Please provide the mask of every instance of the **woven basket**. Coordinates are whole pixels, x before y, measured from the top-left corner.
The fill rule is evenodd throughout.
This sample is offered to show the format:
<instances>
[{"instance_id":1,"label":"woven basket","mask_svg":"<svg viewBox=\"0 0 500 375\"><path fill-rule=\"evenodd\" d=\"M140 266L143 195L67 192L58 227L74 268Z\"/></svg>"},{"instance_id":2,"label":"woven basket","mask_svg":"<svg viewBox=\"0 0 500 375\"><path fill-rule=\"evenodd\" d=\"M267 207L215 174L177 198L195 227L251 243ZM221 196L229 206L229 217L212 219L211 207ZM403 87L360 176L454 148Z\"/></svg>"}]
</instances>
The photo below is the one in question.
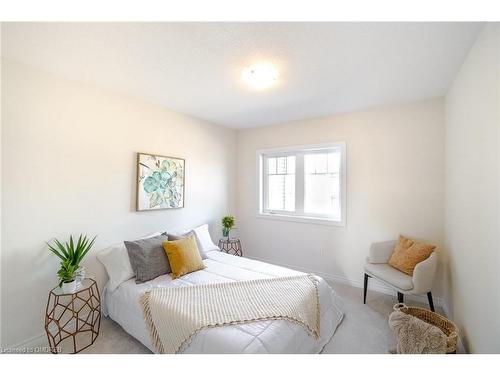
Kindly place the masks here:
<instances>
[{"instance_id":1,"label":"woven basket","mask_svg":"<svg viewBox=\"0 0 500 375\"><path fill-rule=\"evenodd\" d=\"M399 304L394 305L394 310L402 312L413 316L430 324L439 328L447 337L447 348L446 353L456 353L457 342L459 334L458 327L451 321L441 315L424 308L415 307L411 307L406 305L402 303L397 303Z\"/></svg>"}]
</instances>

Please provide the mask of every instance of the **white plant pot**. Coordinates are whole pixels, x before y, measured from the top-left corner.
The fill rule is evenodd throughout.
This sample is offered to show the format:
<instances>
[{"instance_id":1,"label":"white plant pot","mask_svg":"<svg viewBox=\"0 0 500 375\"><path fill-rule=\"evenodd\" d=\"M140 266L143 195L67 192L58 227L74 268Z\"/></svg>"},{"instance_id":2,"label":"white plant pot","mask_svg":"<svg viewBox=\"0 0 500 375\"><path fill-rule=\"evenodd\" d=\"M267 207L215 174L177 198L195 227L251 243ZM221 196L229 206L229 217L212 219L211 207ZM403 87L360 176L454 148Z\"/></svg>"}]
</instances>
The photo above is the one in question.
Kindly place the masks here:
<instances>
[{"instance_id":1,"label":"white plant pot","mask_svg":"<svg viewBox=\"0 0 500 375\"><path fill-rule=\"evenodd\" d=\"M75 292L76 290L76 280L71 281L73 282L63 282L62 286L62 290L64 294L70 294Z\"/></svg>"}]
</instances>

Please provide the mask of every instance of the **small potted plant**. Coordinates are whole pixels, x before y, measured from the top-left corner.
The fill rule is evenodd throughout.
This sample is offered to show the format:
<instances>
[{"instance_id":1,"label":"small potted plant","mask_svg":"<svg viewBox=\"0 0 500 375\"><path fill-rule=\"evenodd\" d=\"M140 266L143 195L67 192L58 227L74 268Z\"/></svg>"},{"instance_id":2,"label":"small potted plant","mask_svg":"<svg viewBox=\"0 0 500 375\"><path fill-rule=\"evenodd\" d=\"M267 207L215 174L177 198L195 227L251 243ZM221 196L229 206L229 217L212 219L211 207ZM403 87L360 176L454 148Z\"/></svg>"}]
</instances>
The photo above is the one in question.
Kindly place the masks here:
<instances>
[{"instance_id":1,"label":"small potted plant","mask_svg":"<svg viewBox=\"0 0 500 375\"><path fill-rule=\"evenodd\" d=\"M224 216L222 219L222 227L223 237L229 237L230 230L234 228L235 222L235 218L232 216Z\"/></svg>"},{"instance_id":2,"label":"small potted plant","mask_svg":"<svg viewBox=\"0 0 500 375\"><path fill-rule=\"evenodd\" d=\"M75 277L76 267L72 265L70 260L61 261L61 267L57 273L60 281L58 286L62 288L63 293L67 294L76 292L77 287Z\"/></svg>"},{"instance_id":3,"label":"small potted plant","mask_svg":"<svg viewBox=\"0 0 500 375\"><path fill-rule=\"evenodd\" d=\"M81 234L76 243L71 235L68 242L62 243L57 239L54 239L55 246L53 246L47 243L49 250L61 259L61 268L58 273L60 281L60 286L64 288L65 283L71 284L72 279L75 283L75 289L81 286L81 283L85 277L85 270L83 266L80 266L80 263L88 252L90 251L94 243L96 236L91 240L85 235ZM64 280L61 275L65 276Z\"/></svg>"}]
</instances>

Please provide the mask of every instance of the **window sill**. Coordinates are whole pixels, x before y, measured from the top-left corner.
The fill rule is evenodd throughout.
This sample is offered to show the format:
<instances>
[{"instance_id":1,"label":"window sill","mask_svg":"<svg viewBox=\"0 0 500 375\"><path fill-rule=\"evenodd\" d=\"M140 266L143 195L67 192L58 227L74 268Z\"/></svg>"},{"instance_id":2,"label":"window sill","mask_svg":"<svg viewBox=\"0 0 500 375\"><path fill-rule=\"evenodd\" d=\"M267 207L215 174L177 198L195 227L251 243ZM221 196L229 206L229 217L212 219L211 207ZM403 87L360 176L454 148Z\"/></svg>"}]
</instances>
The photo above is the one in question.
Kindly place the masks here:
<instances>
[{"instance_id":1,"label":"window sill","mask_svg":"<svg viewBox=\"0 0 500 375\"><path fill-rule=\"evenodd\" d=\"M262 212L257 214L258 218L274 220L285 221L297 222L301 223L314 224L325 225L330 226L345 227L345 222L332 219L324 218L313 217L303 216L297 216L281 214L262 213Z\"/></svg>"}]
</instances>

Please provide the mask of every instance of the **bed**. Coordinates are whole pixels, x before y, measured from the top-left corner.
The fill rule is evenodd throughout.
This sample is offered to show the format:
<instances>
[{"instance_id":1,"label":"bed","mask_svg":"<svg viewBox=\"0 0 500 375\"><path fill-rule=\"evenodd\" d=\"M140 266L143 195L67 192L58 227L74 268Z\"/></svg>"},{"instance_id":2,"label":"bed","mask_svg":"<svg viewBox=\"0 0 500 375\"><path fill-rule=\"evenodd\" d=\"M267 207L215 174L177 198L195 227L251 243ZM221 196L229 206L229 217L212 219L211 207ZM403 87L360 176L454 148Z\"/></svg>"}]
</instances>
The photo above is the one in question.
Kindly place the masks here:
<instances>
[{"instance_id":1,"label":"bed","mask_svg":"<svg viewBox=\"0 0 500 375\"><path fill-rule=\"evenodd\" d=\"M323 279L317 277L320 302L320 338L316 339L309 335L305 329L297 324L283 320L270 320L204 329L194 336L189 346L182 353L304 353L320 353L325 345L329 342L344 317L340 307L341 302L338 296ZM204 262L207 268L186 275L173 281L169 275L163 275L142 284L136 284L134 279L127 280L112 292L105 287L103 293L103 313L119 324L125 330L153 352L154 351L144 319L139 299L145 292L158 287L178 287L186 285L215 283L298 275L303 275L303 273L267 263L231 255L214 250L208 252Z\"/></svg>"}]
</instances>

